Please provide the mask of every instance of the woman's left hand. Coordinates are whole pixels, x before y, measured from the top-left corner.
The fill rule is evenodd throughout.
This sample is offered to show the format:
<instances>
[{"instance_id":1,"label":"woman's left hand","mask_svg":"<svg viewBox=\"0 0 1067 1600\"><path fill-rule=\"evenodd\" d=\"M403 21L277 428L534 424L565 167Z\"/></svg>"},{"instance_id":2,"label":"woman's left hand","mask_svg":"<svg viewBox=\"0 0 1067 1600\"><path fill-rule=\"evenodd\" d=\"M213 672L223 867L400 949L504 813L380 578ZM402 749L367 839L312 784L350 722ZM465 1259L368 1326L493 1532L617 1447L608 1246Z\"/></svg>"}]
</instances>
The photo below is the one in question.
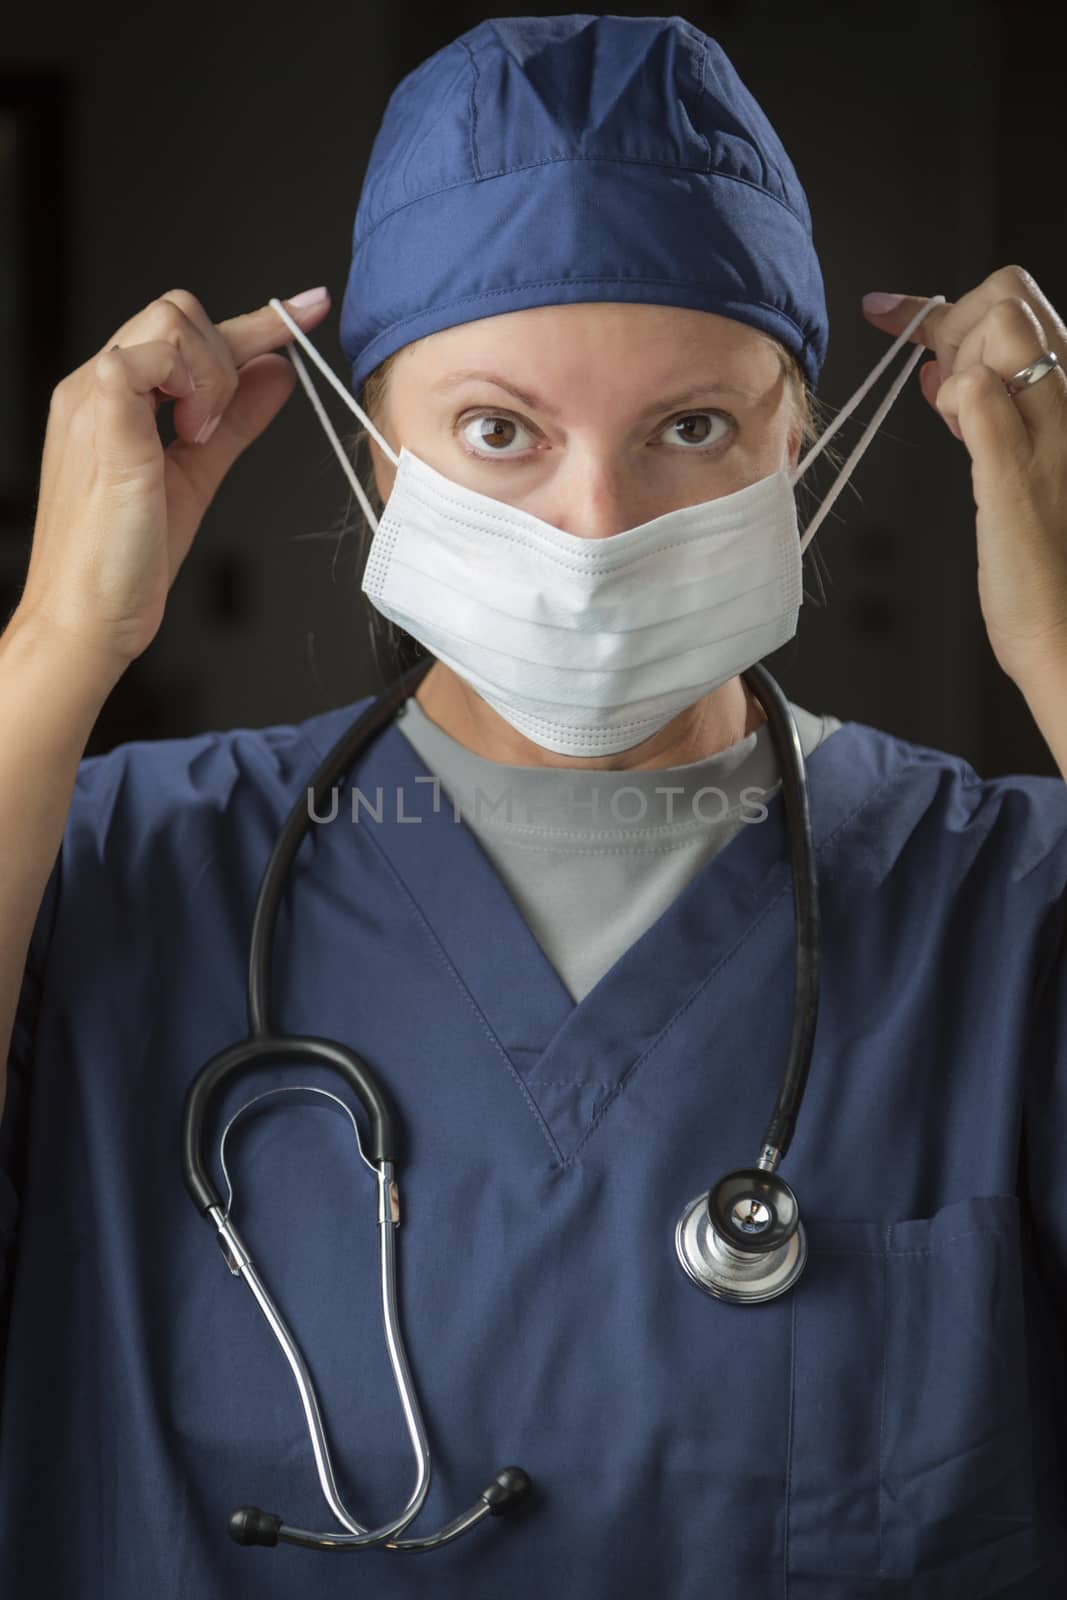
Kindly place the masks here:
<instances>
[{"instance_id":1,"label":"woman's left hand","mask_svg":"<svg viewBox=\"0 0 1067 1600\"><path fill-rule=\"evenodd\" d=\"M922 393L970 452L977 517L978 587L982 614L993 651L1001 667L1023 692L1038 675L1067 670L1067 372L1067 326L1029 274L1014 265L996 271L957 302L935 306L909 338L935 352L937 359L920 367ZM896 337L929 297L904 295L894 308L879 313L863 305L871 324ZM1048 351L1054 351L1062 364L1011 397L1005 383Z\"/></svg>"}]
</instances>

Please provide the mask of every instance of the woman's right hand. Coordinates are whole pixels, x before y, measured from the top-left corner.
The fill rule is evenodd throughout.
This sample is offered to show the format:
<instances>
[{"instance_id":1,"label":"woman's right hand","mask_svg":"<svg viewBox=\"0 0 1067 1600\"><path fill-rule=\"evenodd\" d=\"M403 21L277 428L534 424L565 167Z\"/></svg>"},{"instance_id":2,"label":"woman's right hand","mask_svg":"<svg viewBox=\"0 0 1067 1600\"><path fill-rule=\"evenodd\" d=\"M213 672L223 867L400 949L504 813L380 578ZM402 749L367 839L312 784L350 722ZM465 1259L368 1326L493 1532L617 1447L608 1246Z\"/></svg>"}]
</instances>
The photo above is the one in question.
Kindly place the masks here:
<instances>
[{"instance_id":1,"label":"woman's right hand","mask_svg":"<svg viewBox=\"0 0 1067 1600\"><path fill-rule=\"evenodd\" d=\"M120 672L149 646L162 623L169 591L219 485L236 459L276 416L298 380L290 359L272 352L295 336L270 305L214 325L196 296L178 288L152 302L116 330L104 348L59 382L52 395L44 443L37 514L26 582L15 613L109 659ZM330 304L329 297L305 308L283 302L303 330L317 326ZM175 442L164 448L155 419L164 397L174 397ZM212 434L204 428L218 418Z\"/></svg>"}]
</instances>

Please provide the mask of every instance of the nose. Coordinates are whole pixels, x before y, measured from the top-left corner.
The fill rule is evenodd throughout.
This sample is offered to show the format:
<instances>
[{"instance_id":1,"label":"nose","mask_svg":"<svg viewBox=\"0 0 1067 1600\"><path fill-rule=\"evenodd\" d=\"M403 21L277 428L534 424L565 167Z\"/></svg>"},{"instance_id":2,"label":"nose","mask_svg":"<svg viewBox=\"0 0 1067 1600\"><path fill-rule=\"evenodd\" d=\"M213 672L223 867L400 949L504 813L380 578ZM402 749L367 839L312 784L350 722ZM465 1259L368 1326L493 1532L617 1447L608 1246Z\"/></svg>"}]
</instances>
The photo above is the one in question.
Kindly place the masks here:
<instances>
[{"instance_id":1,"label":"nose","mask_svg":"<svg viewBox=\"0 0 1067 1600\"><path fill-rule=\"evenodd\" d=\"M538 512L542 517L563 531L582 538L599 539L611 537L650 518L637 512L638 487L633 476L616 459L578 455L569 461L565 472L557 477L552 486L552 505Z\"/></svg>"}]
</instances>

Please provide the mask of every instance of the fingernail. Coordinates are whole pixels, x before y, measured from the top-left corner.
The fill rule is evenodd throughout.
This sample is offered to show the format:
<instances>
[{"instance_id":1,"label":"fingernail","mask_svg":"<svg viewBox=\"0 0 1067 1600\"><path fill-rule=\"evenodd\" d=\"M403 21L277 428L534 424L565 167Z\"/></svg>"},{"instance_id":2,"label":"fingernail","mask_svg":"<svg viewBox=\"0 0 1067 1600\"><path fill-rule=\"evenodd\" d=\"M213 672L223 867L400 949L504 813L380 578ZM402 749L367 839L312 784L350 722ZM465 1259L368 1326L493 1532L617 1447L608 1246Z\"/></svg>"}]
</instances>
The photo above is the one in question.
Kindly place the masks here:
<instances>
[{"instance_id":1,"label":"fingernail","mask_svg":"<svg viewBox=\"0 0 1067 1600\"><path fill-rule=\"evenodd\" d=\"M201 444L206 444L210 439L214 433L221 419L221 414L207 420L194 438L194 442Z\"/></svg>"},{"instance_id":2,"label":"fingernail","mask_svg":"<svg viewBox=\"0 0 1067 1600\"><path fill-rule=\"evenodd\" d=\"M159 385L161 392L176 398L187 398L196 392L196 381L188 367L184 367L184 385L178 377L173 383Z\"/></svg>"},{"instance_id":3,"label":"fingernail","mask_svg":"<svg viewBox=\"0 0 1067 1600\"><path fill-rule=\"evenodd\" d=\"M318 304L328 298L329 290L324 286L319 286L302 292L290 298L286 303L292 307L303 308Z\"/></svg>"},{"instance_id":4,"label":"fingernail","mask_svg":"<svg viewBox=\"0 0 1067 1600\"><path fill-rule=\"evenodd\" d=\"M905 299L903 295L880 292L871 292L864 295L862 302L864 310L873 314L884 314L896 308Z\"/></svg>"}]
</instances>

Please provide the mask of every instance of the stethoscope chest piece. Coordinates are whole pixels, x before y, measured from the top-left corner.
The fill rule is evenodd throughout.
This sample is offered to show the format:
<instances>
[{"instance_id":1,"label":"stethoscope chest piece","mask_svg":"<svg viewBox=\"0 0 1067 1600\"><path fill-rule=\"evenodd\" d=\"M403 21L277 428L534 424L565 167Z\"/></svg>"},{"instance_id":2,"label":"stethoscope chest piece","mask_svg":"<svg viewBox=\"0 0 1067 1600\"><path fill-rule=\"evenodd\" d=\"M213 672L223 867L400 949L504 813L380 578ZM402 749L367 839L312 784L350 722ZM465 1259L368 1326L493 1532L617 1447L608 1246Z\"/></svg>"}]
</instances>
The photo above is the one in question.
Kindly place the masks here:
<instances>
[{"instance_id":1,"label":"stethoscope chest piece","mask_svg":"<svg viewBox=\"0 0 1067 1600\"><path fill-rule=\"evenodd\" d=\"M708 1295L736 1303L758 1303L772 1299L790 1289L803 1271L808 1253L795 1194L782 1178L756 1167L727 1173L710 1192L699 1195L687 1204L675 1228L675 1242L678 1259L690 1279Z\"/></svg>"}]
</instances>

